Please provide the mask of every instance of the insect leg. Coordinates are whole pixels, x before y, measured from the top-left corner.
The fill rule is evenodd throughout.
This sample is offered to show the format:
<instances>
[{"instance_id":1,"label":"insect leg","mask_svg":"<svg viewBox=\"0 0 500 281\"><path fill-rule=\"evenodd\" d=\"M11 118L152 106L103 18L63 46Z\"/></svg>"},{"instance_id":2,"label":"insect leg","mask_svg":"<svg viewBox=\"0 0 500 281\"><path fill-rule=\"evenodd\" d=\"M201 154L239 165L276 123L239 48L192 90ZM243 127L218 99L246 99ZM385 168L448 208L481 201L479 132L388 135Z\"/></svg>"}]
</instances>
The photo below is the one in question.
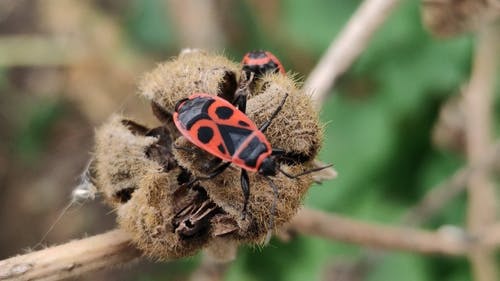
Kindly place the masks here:
<instances>
[{"instance_id":1,"label":"insect leg","mask_svg":"<svg viewBox=\"0 0 500 281\"><path fill-rule=\"evenodd\" d=\"M162 108L159 104L155 102L151 102L151 105L152 111L156 118L162 122L163 123L168 123L172 122L173 119L171 118L173 117L171 113Z\"/></svg>"},{"instance_id":2,"label":"insect leg","mask_svg":"<svg viewBox=\"0 0 500 281\"><path fill-rule=\"evenodd\" d=\"M286 154L285 150L280 148L272 148L272 152L271 155L279 157L285 154Z\"/></svg>"},{"instance_id":3,"label":"insect leg","mask_svg":"<svg viewBox=\"0 0 500 281\"><path fill-rule=\"evenodd\" d=\"M300 154L288 153L283 149L279 148L272 148L272 152L271 155L276 159L282 163L284 162L285 163L293 165L300 163L306 162L308 160L303 160L301 155Z\"/></svg>"},{"instance_id":4,"label":"insect leg","mask_svg":"<svg viewBox=\"0 0 500 281\"><path fill-rule=\"evenodd\" d=\"M173 117L172 113L168 111L161 107L158 103L154 102L151 102L151 105L152 111L154 115L163 125L169 132L175 136L177 131L177 129L174 124L173 121ZM146 135L150 134L152 130L148 131Z\"/></svg>"},{"instance_id":5,"label":"insect leg","mask_svg":"<svg viewBox=\"0 0 500 281\"><path fill-rule=\"evenodd\" d=\"M126 119L122 119L121 122L127 129L135 135L141 135L143 136L147 134L150 130L150 129L142 125L131 120Z\"/></svg>"},{"instance_id":6,"label":"insect leg","mask_svg":"<svg viewBox=\"0 0 500 281\"><path fill-rule=\"evenodd\" d=\"M243 192L244 200L243 210L242 215L243 219L246 217L247 209L248 202L250 193L250 187L248 174L246 170L245 169L241 169L241 187Z\"/></svg>"},{"instance_id":7,"label":"insect leg","mask_svg":"<svg viewBox=\"0 0 500 281\"><path fill-rule=\"evenodd\" d=\"M191 180L188 182L183 184L183 186L190 186L196 182L197 181L208 180L213 178L217 176L223 172L224 170L230 166L231 162L227 162L223 163L217 167L211 172L207 175L206 176L202 176L196 177Z\"/></svg>"},{"instance_id":8,"label":"insect leg","mask_svg":"<svg viewBox=\"0 0 500 281\"><path fill-rule=\"evenodd\" d=\"M222 173L226 169L230 166L231 162L224 162L217 167L211 172L208 175L204 176L197 177L196 180L206 180L211 179L217 176Z\"/></svg>"},{"instance_id":9,"label":"insect leg","mask_svg":"<svg viewBox=\"0 0 500 281\"><path fill-rule=\"evenodd\" d=\"M245 72L243 72L239 87L238 88L235 92L235 98L233 102L233 105L237 106L238 109L244 113L246 113L246 104L249 93L249 86L251 82L252 82L254 77L254 73L251 73L249 78L246 76Z\"/></svg>"},{"instance_id":10,"label":"insect leg","mask_svg":"<svg viewBox=\"0 0 500 281\"><path fill-rule=\"evenodd\" d=\"M238 109L244 113L246 113L246 106L247 98L246 94L238 94L238 91L237 91L235 99L233 102L233 103Z\"/></svg>"},{"instance_id":11,"label":"insect leg","mask_svg":"<svg viewBox=\"0 0 500 281\"><path fill-rule=\"evenodd\" d=\"M285 94L285 96L282 100L280 104L276 109L271 116L268 121L267 121L263 124L262 125L259 129L261 132L265 132L265 131L269 126L273 120L281 110L288 96L288 94Z\"/></svg>"},{"instance_id":12,"label":"insect leg","mask_svg":"<svg viewBox=\"0 0 500 281\"><path fill-rule=\"evenodd\" d=\"M271 215L269 223L269 228L268 232L266 236L265 243L266 244L270 241L274 228L274 218L277 206L277 201L279 193L277 187L274 183L269 177L265 176L266 181L267 180L273 191L274 195L273 203L271 207Z\"/></svg>"},{"instance_id":13,"label":"insect leg","mask_svg":"<svg viewBox=\"0 0 500 281\"><path fill-rule=\"evenodd\" d=\"M171 145L175 149L181 150L192 153L196 153L198 154L199 152L200 151L195 148L186 147L177 145L175 143Z\"/></svg>"}]
</instances>

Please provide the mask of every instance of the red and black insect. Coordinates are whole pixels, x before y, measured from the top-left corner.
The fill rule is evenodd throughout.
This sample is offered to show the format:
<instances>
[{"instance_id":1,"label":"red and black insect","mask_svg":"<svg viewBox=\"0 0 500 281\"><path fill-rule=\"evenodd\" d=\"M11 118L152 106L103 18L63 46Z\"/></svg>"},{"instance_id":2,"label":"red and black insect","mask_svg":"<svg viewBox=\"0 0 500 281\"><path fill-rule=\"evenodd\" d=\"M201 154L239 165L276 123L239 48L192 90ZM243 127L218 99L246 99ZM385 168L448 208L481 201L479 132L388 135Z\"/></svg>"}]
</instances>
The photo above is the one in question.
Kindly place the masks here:
<instances>
[{"instance_id":1,"label":"red and black insect","mask_svg":"<svg viewBox=\"0 0 500 281\"><path fill-rule=\"evenodd\" d=\"M266 73L270 72L279 73L285 74L285 70L283 66L276 56L274 56L271 52L259 50L246 53L243 58L242 63L242 69L246 74L248 78L253 72L256 78L260 77Z\"/></svg>"},{"instance_id":2,"label":"red and black insect","mask_svg":"<svg viewBox=\"0 0 500 281\"><path fill-rule=\"evenodd\" d=\"M244 197L244 204L243 215L245 215L250 191L249 179L247 171L256 172L265 177L274 191L276 200L278 193L277 187L268 176L275 176L278 171L290 178L295 178L327 167L324 167L306 171L297 175L291 175L283 171L275 159L285 152L280 149L273 149L264 134L266 130L282 108L288 95L286 95L268 120L258 128L255 124L245 113L245 99L239 99L237 107L222 98L204 93L192 94L189 98L180 101L176 104L173 119L176 126L183 136L200 148L221 159L222 163L206 176L193 179L190 184L198 180L204 180L211 179L222 173L226 168L233 164L241 168L241 186ZM276 202L275 201L270 212L274 214ZM271 219L271 228L273 223Z\"/></svg>"}]
</instances>

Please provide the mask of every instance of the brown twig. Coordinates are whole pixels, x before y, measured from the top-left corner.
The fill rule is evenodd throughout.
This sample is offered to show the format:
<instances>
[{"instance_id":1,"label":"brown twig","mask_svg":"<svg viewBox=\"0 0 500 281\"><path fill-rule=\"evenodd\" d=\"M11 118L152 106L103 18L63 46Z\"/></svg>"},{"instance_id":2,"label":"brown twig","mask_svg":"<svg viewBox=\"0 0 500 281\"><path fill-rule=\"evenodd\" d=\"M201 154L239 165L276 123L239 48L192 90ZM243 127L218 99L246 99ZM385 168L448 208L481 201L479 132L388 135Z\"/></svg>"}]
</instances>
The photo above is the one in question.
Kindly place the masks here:
<instances>
[{"instance_id":1,"label":"brown twig","mask_svg":"<svg viewBox=\"0 0 500 281\"><path fill-rule=\"evenodd\" d=\"M0 39L0 66L4 67L25 66L52 66L65 65L73 63L86 55L78 46L75 42L66 42L60 38L47 38L46 36L28 35L12 35L10 36L2 36Z\"/></svg>"},{"instance_id":2,"label":"brown twig","mask_svg":"<svg viewBox=\"0 0 500 281\"><path fill-rule=\"evenodd\" d=\"M403 227L385 226L370 223L366 223L351 219L319 211L303 209L294 218L290 224L289 229L293 232L320 237L337 241L357 244L371 247L396 250L403 250L428 254L434 253L452 255L457 255L462 254L468 249L468 242L461 238L437 232L432 232Z\"/></svg>"},{"instance_id":3,"label":"brown twig","mask_svg":"<svg viewBox=\"0 0 500 281\"><path fill-rule=\"evenodd\" d=\"M140 252L130 245L130 239L129 235L120 230L114 230L109 232L91 237L48 248L38 251L0 261L0 280L4 281L25 280L60 280L71 277L77 276L90 271L94 271L122 264L130 261L140 256Z\"/></svg>"},{"instance_id":4,"label":"brown twig","mask_svg":"<svg viewBox=\"0 0 500 281\"><path fill-rule=\"evenodd\" d=\"M430 219L450 201L460 194L465 191L469 178L478 171L485 170L489 171L493 170L500 161L500 141L497 141L489 150L478 165L465 167L459 170L450 178L433 188L424 196L422 200L409 210L400 220L401 224L408 227L416 227L421 225ZM369 268L373 268L377 263L386 253L377 249L365 249L357 260L353 262L351 268L345 274L351 276L365 275L369 273ZM477 242L486 247L493 247L500 244L500 224L495 227L489 228L484 233ZM364 269L359 273L359 268Z\"/></svg>"},{"instance_id":5,"label":"brown twig","mask_svg":"<svg viewBox=\"0 0 500 281\"><path fill-rule=\"evenodd\" d=\"M427 254L439 254L456 255L465 254L470 246L476 243L482 243L483 238L488 245L497 246L500 241L498 237L489 235L487 230L484 235L478 235L477 239L469 240L466 235L457 235L446 232L431 232L404 227L384 226L378 224L362 222L341 216L308 209L302 209L289 225L288 230L300 234L316 236L332 240L378 248L416 252ZM130 245L130 237L121 230L115 230L107 233L71 242L57 246L0 261L0 280L24 280L28 279L53 280L59 280L118 265L128 262L140 256L140 252ZM213 276L220 276L235 255L235 251L221 260L213 258L205 260L206 268L200 270L204 271L215 265L222 270L215 269Z\"/></svg>"},{"instance_id":6,"label":"brown twig","mask_svg":"<svg viewBox=\"0 0 500 281\"><path fill-rule=\"evenodd\" d=\"M345 72L359 55L367 46L372 36L385 20L399 2L398 0L365 0L353 15L338 37L333 41L324 55L305 81L304 88L312 91L312 98L319 109L326 97L329 91L333 86L335 81L341 74Z\"/></svg>"},{"instance_id":7,"label":"brown twig","mask_svg":"<svg viewBox=\"0 0 500 281\"><path fill-rule=\"evenodd\" d=\"M483 171L492 171L500 161L500 141L498 141L484 154L480 161L473 166L469 165L456 171L454 175L442 183L433 188L414 206L402 217L402 224L410 226L416 226L420 225L436 214L440 210L450 201L465 190L469 179L478 173L483 173Z\"/></svg>"},{"instance_id":8,"label":"brown twig","mask_svg":"<svg viewBox=\"0 0 500 281\"><path fill-rule=\"evenodd\" d=\"M232 262L218 262L213 260L209 258L203 257L202 262L194 272L190 278L191 281L216 281L223 280L226 273L230 266Z\"/></svg>"},{"instance_id":9,"label":"brown twig","mask_svg":"<svg viewBox=\"0 0 500 281\"><path fill-rule=\"evenodd\" d=\"M484 234L479 236L481 243L484 247L493 248L497 245L500 245L500 223L496 223L493 225L488 227L488 230L484 232Z\"/></svg>"},{"instance_id":10,"label":"brown twig","mask_svg":"<svg viewBox=\"0 0 500 281\"><path fill-rule=\"evenodd\" d=\"M190 281L214 281L223 280L225 275L231 264L236 258L239 244L235 241L231 242L224 239L214 240L214 243L204 250L204 252L201 263L191 276Z\"/></svg>"},{"instance_id":11,"label":"brown twig","mask_svg":"<svg viewBox=\"0 0 500 281\"><path fill-rule=\"evenodd\" d=\"M470 82L464 94L464 102L466 118L466 148L468 160L471 165L478 164L490 145L491 140L493 93L496 80L497 56L499 42L498 29L492 26L485 26L478 34L476 49ZM494 187L489 177L489 171L481 170L469 178L468 185L469 205L467 223L470 232L474 234L482 231L486 227L493 224L496 219L496 196ZM478 281L488 281L498 280L498 272L494 255L492 250L481 247L476 247L471 250L469 257L472 267L474 279Z\"/></svg>"},{"instance_id":12,"label":"brown twig","mask_svg":"<svg viewBox=\"0 0 500 281\"><path fill-rule=\"evenodd\" d=\"M225 38L217 19L217 7L214 1L198 1L188 0L182 1L170 0L165 2L167 11L174 24L180 46L194 48L200 48L207 49L212 51L219 50L224 46Z\"/></svg>"}]
</instances>

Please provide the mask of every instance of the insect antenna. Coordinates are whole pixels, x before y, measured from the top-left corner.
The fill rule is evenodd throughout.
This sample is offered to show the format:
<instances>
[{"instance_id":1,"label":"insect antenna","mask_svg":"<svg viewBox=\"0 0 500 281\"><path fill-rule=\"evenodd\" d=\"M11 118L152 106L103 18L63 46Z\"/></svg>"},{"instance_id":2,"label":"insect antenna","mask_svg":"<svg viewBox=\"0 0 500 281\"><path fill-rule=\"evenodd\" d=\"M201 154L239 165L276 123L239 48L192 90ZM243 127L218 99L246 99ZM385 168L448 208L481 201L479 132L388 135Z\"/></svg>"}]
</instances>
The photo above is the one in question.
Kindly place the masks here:
<instances>
[{"instance_id":1,"label":"insect antenna","mask_svg":"<svg viewBox=\"0 0 500 281\"><path fill-rule=\"evenodd\" d=\"M302 176L305 175L325 169L333 166L333 164L331 164L321 167L319 167L308 170L305 171L295 175L290 174L281 169L282 168L278 166L277 169L284 175L289 178L294 179Z\"/></svg>"},{"instance_id":2,"label":"insect antenna","mask_svg":"<svg viewBox=\"0 0 500 281\"><path fill-rule=\"evenodd\" d=\"M269 224L269 229L265 239L264 244L268 244L272 236L273 231L274 227L274 219L276 211L278 195L278 189L276 185L274 183L269 177L265 176L266 181L267 180L273 191L274 195L273 203L271 207L271 214Z\"/></svg>"}]
</instances>

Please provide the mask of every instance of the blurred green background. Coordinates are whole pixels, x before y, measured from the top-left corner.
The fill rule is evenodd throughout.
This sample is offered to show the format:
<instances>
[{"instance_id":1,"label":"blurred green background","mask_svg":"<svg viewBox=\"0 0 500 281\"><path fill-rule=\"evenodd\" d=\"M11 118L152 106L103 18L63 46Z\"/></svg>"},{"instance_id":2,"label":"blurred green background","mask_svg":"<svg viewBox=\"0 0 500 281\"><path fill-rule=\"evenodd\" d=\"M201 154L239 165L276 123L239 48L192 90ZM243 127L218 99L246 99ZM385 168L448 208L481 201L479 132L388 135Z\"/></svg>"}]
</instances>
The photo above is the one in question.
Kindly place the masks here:
<instances>
[{"instance_id":1,"label":"blurred green background","mask_svg":"<svg viewBox=\"0 0 500 281\"><path fill-rule=\"evenodd\" d=\"M142 73L155 67L156 63L174 56L184 47L200 47L222 52L237 61L250 49L267 49L277 55L287 69L306 77L332 40L339 32L360 2L351 0L209 1L162 1L158 0L30 1L5 0L0 3L0 184L0 259L20 253L36 244L68 201L72 189L91 154L93 129L115 111L146 119L151 118L147 104L135 96L137 83ZM339 174L337 179L312 187L305 201L306 206L373 222L393 224L433 186L447 178L464 163L460 137L452 138L456 145L436 145L432 136L441 108L450 97L457 95L469 76L473 38L465 35L446 40L435 40L422 26L418 1L403 1L374 37L369 46L348 72L341 77L324 106L321 117L326 126L326 136L320 160L334 164ZM389 253L367 268L356 262L367 250L361 247L301 236L285 243L274 238L266 248L242 247L227 275L227 280L346 280L389 281L393 280L422 281L432 280L455 281L471 280L470 268L465 258L433 256L397 252ZM46 244L60 243L89 234L96 234L114 227L114 215L97 200L70 210L47 237ZM80 280L186 280L199 261L199 256L180 261L159 264L143 261L138 265L122 268L114 272L94 273ZM424 228L433 229L445 224L464 226L466 198L463 194L425 224ZM333 279L356 265L360 268L350 279Z\"/></svg>"}]
</instances>

